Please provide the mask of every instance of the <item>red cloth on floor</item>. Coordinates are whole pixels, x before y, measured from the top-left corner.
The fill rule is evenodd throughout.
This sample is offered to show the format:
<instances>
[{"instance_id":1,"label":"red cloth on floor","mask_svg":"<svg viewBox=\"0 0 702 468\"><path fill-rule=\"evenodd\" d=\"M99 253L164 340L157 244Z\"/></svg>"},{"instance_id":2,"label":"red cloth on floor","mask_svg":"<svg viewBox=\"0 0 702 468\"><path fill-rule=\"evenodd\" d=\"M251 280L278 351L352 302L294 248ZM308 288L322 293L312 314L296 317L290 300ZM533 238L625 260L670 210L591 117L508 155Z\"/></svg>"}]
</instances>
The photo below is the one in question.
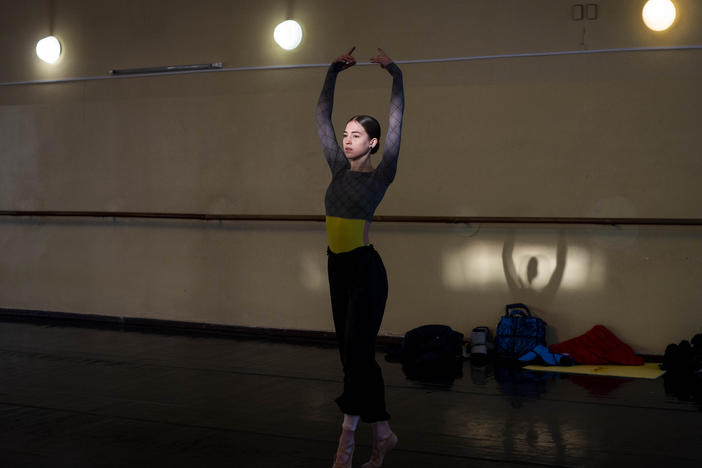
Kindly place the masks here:
<instances>
[{"instance_id":1,"label":"red cloth on floor","mask_svg":"<svg viewBox=\"0 0 702 468\"><path fill-rule=\"evenodd\" d=\"M612 364L635 365L641 365L645 362L643 358L635 355L632 348L618 339L615 335L602 325L596 325L589 331L582 335L558 344L550 345L549 350L554 353L567 354L578 364Z\"/></svg>"}]
</instances>

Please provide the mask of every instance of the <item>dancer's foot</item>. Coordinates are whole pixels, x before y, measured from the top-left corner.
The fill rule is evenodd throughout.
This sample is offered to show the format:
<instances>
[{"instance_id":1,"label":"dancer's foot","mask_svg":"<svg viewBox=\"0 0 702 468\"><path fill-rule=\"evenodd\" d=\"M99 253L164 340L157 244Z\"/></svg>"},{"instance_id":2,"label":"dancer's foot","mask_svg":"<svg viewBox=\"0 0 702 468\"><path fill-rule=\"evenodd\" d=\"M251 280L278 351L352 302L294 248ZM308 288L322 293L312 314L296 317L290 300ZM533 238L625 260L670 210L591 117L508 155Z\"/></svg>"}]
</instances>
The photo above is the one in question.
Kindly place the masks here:
<instances>
[{"instance_id":1,"label":"dancer's foot","mask_svg":"<svg viewBox=\"0 0 702 468\"><path fill-rule=\"evenodd\" d=\"M336 454L335 460L332 468L351 468L352 464L352 458L355 446L354 431L351 431L344 429L339 440L339 445Z\"/></svg>"},{"instance_id":2,"label":"dancer's foot","mask_svg":"<svg viewBox=\"0 0 702 468\"><path fill-rule=\"evenodd\" d=\"M371 458L369 461L362 465L362 468L377 468L382 467L384 459L388 452L389 452L398 445L398 438L394 433L390 432L390 434L384 438L376 437L374 438Z\"/></svg>"}]
</instances>

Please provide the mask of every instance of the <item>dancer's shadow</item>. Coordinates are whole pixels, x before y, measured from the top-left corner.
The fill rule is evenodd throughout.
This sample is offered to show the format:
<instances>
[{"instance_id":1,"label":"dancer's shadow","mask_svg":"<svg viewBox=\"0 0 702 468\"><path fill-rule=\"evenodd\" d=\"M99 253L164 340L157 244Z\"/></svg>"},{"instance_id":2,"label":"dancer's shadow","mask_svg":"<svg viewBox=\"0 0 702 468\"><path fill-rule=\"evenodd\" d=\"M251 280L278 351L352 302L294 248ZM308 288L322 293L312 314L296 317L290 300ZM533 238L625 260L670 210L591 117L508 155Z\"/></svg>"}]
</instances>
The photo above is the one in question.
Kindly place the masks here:
<instances>
[{"instance_id":1,"label":"dancer's shadow","mask_svg":"<svg viewBox=\"0 0 702 468\"><path fill-rule=\"evenodd\" d=\"M553 298L561 285L566 264L567 246L563 233L559 233L556 256L556 265L547 284L542 288L538 289L534 287L533 281L539 274L540 267L538 258L532 256L528 262L526 272L526 281L518 274L514 259L514 234L512 233L504 244L502 253L503 269L508 286L513 296L521 302L528 303L537 302L543 304L549 303Z\"/></svg>"}]
</instances>

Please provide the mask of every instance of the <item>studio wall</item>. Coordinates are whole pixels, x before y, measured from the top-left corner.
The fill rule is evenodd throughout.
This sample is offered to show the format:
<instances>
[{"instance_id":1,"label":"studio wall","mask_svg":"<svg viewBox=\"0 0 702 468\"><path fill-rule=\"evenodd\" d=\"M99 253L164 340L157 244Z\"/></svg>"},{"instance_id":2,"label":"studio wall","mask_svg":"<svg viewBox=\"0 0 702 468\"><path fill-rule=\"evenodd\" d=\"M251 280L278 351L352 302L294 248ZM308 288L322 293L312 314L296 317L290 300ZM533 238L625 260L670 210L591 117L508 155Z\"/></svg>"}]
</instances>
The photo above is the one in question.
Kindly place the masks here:
<instances>
[{"instance_id":1,"label":"studio wall","mask_svg":"<svg viewBox=\"0 0 702 468\"><path fill-rule=\"evenodd\" d=\"M377 215L700 218L700 149L696 111L701 106L702 51L693 49L491 59L402 65L407 101L399 171ZM323 194L330 177L316 138L313 109L326 71L320 67L0 85L0 210L62 210L260 214L323 214ZM490 55L702 44L702 8L695 1L678 1L680 19L667 33L653 33L640 23L640 1L600 1L597 20L573 21L570 1L381 2L291 1L266 2L58 1L2 2L0 83L106 76L108 69L223 61L224 67L324 64L354 45L362 62L382 47L397 61ZM374 224L371 237L389 269L391 291L382 333L398 335L422 323L446 323L465 333L478 324L494 327L505 303L525 301L549 322L551 342L581 334L601 322L640 352L661 355L666 344L701 331L695 308L701 297L693 281L702 261L699 227L662 226L482 225ZM326 288L324 224L320 223L174 221L5 217L0 220L0 307L308 330L333 330ZM339 132L348 116L364 112L386 123L391 77L378 67L359 66L342 73L337 84L334 124ZM272 41L272 29L289 15L302 23L305 35L300 48L286 53ZM64 55L54 67L38 61L32 47L51 29L63 41Z\"/></svg>"}]
</instances>

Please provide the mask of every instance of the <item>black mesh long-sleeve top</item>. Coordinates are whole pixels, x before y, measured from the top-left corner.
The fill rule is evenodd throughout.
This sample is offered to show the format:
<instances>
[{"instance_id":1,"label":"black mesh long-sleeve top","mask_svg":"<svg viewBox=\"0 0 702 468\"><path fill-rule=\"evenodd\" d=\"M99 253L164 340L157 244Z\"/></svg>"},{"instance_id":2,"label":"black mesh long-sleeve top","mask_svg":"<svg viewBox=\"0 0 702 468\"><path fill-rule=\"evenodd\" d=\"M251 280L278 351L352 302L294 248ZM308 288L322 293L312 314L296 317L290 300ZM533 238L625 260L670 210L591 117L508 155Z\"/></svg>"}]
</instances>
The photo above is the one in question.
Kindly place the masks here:
<instances>
[{"instance_id":1,"label":"black mesh long-sleeve top","mask_svg":"<svg viewBox=\"0 0 702 468\"><path fill-rule=\"evenodd\" d=\"M389 122L382 159L374 170L370 172L350 171L350 164L338 143L331 120L336 79L344 64L340 61L330 64L316 110L316 117L318 133L325 157L332 173L332 179L326 191L325 201L327 231L330 248L335 252L350 250L363 244L367 227L366 222L370 223L377 207L395 176L400 146L404 99L402 72L394 62L385 68L393 77L389 116Z\"/></svg>"}]
</instances>

